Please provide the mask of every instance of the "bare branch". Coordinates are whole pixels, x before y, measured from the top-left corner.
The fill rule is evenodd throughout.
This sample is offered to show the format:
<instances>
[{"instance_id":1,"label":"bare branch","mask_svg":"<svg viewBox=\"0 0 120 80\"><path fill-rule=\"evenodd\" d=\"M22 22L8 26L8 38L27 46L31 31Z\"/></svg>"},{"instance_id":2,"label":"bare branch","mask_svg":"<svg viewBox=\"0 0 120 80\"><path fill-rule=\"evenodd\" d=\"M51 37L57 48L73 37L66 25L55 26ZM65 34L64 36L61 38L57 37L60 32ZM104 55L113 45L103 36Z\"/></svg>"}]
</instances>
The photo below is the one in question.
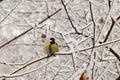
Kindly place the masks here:
<instances>
[{"instance_id":1,"label":"bare branch","mask_svg":"<svg viewBox=\"0 0 120 80\"><path fill-rule=\"evenodd\" d=\"M117 22L120 18L120 16L118 16L116 20Z\"/></svg>"},{"instance_id":2,"label":"bare branch","mask_svg":"<svg viewBox=\"0 0 120 80\"><path fill-rule=\"evenodd\" d=\"M0 2L2 1L4 0L0 0Z\"/></svg>"},{"instance_id":3,"label":"bare branch","mask_svg":"<svg viewBox=\"0 0 120 80\"><path fill-rule=\"evenodd\" d=\"M91 16L93 24L93 48L95 45L95 27L96 25L93 17L92 6L91 2L89 0L90 10Z\"/></svg>"},{"instance_id":4,"label":"bare branch","mask_svg":"<svg viewBox=\"0 0 120 80\"><path fill-rule=\"evenodd\" d=\"M11 73L10 75L12 75L25 68L32 64L36 63L37 62L48 58L55 55L71 55L71 53L67 54L69 53L63 54L65 53L61 54L55 54L50 56L46 56L42 58L38 58L38 59L33 61L26 64L20 68ZM59 51L59 53L60 53L60 52Z\"/></svg>"},{"instance_id":5,"label":"bare branch","mask_svg":"<svg viewBox=\"0 0 120 80\"><path fill-rule=\"evenodd\" d=\"M103 30L109 19L110 14L113 9L115 0L114 0L112 5L105 18L105 20L104 24L103 24L99 34L96 40L96 43L98 41L101 35Z\"/></svg>"},{"instance_id":6,"label":"bare branch","mask_svg":"<svg viewBox=\"0 0 120 80\"><path fill-rule=\"evenodd\" d=\"M120 80L120 74L119 77L115 80Z\"/></svg>"},{"instance_id":7,"label":"bare branch","mask_svg":"<svg viewBox=\"0 0 120 80\"><path fill-rule=\"evenodd\" d=\"M44 59L46 59L51 56L45 56L47 57L40 58L29 63L28 63L20 68L11 73L10 75L12 75L25 68L30 65L35 63Z\"/></svg>"},{"instance_id":8,"label":"bare branch","mask_svg":"<svg viewBox=\"0 0 120 80\"><path fill-rule=\"evenodd\" d=\"M76 33L81 35L82 33L79 32L75 27L70 17L67 9L63 1L64 0L61 0L63 6L67 15L71 25L76 32Z\"/></svg>"},{"instance_id":9,"label":"bare branch","mask_svg":"<svg viewBox=\"0 0 120 80\"><path fill-rule=\"evenodd\" d=\"M111 7L111 1L109 0L108 1L109 11Z\"/></svg>"},{"instance_id":10,"label":"bare branch","mask_svg":"<svg viewBox=\"0 0 120 80\"><path fill-rule=\"evenodd\" d=\"M74 71L76 70L75 60L74 59L73 54L71 55L72 57L72 59Z\"/></svg>"},{"instance_id":11,"label":"bare branch","mask_svg":"<svg viewBox=\"0 0 120 80\"><path fill-rule=\"evenodd\" d=\"M22 36L33 29L34 28L31 28L29 29L17 36L7 42L0 46L0 49L9 44L15 40Z\"/></svg>"},{"instance_id":12,"label":"bare branch","mask_svg":"<svg viewBox=\"0 0 120 80\"><path fill-rule=\"evenodd\" d=\"M115 23L115 22L111 16L112 23L110 29L107 34L103 42L106 42L112 30Z\"/></svg>"},{"instance_id":13,"label":"bare branch","mask_svg":"<svg viewBox=\"0 0 120 80\"><path fill-rule=\"evenodd\" d=\"M111 65L111 63L109 63L109 65L105 68L106 69L101 72L101 74L94 80L99 80L105 72L107 72L109 68Z\"/></svg>"},{"instance_id":14,"label":"bare branch","mask_svg":"<svg viewBox=\"0 0 120 80\"><path fill-rule=\"evenodd\" d=\"M108 48L110 49L110 53L111 51L115 57L120 61L120 57L112 48Z\"/></svg>"},{"instance_id":15,"label":"bare branch","mask_svg":"<svg viewBox=\"0 0 120 80\"><path fill-rule=\"evenodd\" d=\"M63 67L62 65L55 74L53 79L51 80L54 80L57 75L58 75L60 71ZM64 62L63 64L64 66L66 62L67 63L70 58L69 56Z\"/></svg>"},{"instance_id":16,"label":"bare branch","mask_svg":"<svg viewBox=\"0 0 120 80\"><path fill-rule=\"evenodd\" d=\"M55 58L51 60L50 61L43 65L39 68L35 69L25 73L13 75L6 75L0 76L0 78L11 78L23 76L31 73L39 70L52 62L57 58Z\"/></svg>"},{"instance_id":17,"label":"bare branch","mask_svg":"<svg viewBox=\"0 0 120 80\"><path fill-rule=\"evenodd\" d=\"M98 45L94 45L96 46L94 48L95 48L107 45L118 42L120 41L120 39L116 39L118 40L115 40L108 42ZM82 51L88 50L93 48L93 47L92 45L91 47L79 50Z\"/></svg>"},{"instance_id":18,"label":"bare branch","mask_svg":"<svg viewBox=\"0 0 120 80\"><path fill-rule=\"evenodd\" d=\"M22 1L23 0L19 0L21 1L12 9L11 10L5 17L6 18L2 19L2 21L0 23L1 24L5 21L10 14L17 8Z\"/></svg>"},{"instance_id":19,"label":"bare branch","mask_svg":"<svg viewBox=\"0 0 120 80\"><path fill-rule=\"evenodd\" d=\"M12 42L20 37L24 35L28 32L32 30L34 28L31 28L26 31L15 37L7 42L0 46L0 49ZM49 16L45 18L45 19L38 23L41 24L42 23L57 13L62 9L60 9L58 10Z\"/></svg>"},{"instance_id":20,"label":"bare branch","mask_svg":"<svg viewBox=\"0 0 120 80\"><path fill-rule=\"evenodd\" d=\"M43 23L45 21L50 18L54 15L60 11L61 11L61 8L59 9L52 14L46 17L45 19L38 23L39 24Z\"/></svg>"}]
</instances>

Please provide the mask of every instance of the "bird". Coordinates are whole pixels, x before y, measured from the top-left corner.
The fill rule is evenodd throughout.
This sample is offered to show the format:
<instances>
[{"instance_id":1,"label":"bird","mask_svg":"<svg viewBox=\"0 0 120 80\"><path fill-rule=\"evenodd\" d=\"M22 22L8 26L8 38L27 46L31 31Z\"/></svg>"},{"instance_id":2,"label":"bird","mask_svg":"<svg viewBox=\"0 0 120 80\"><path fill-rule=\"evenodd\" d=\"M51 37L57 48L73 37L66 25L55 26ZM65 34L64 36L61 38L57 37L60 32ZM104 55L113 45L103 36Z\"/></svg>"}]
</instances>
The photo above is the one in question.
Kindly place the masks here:
<instances>
[{"instance_id":1,"label":"bird","mask_svg":"<svg viewBox=\"0 0 120 80\"><path fill-rule=\"evenodd\" d=\"M58 44L55 42L55 38L52 37L48 40L50 41L47 41L44 45L43 49L44 53L48 55L49 56L54 55L55 52L59 52Z\"/></svg>"}]
</instances>

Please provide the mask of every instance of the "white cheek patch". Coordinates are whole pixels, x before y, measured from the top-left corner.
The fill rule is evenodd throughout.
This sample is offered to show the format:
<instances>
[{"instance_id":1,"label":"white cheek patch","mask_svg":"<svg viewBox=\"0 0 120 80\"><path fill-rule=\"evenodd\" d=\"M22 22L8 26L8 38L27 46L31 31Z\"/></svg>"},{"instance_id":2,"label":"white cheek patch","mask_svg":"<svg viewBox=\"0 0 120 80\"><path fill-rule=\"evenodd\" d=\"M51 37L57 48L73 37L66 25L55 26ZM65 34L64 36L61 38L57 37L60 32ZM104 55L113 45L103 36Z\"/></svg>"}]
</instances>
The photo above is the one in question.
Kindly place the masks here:
<instances>
[{"instance_id":1,"label":"white cheek patch","mask_svg":"<svg viewBox=\"0 0 120 80\"><path fill-rule=\"evenodd\" d=\"M52 42L52 40L48 40L51 42Z\"/></svg>"}]
</instances>

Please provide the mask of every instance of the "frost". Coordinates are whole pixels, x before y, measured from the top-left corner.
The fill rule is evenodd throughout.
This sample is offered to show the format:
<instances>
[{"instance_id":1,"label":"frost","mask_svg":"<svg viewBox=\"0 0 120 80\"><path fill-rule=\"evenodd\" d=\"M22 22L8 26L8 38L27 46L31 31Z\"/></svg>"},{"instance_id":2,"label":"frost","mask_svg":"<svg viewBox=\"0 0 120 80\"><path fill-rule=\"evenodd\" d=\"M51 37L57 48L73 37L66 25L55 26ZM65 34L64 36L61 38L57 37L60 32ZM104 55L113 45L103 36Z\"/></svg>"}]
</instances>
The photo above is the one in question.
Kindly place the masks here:
<instances>
[{"instance_id":1,"label":"frost","mask_svg":"<svg viewBox=\"0 0 120 80\"><path fill-rule=\"evenodd\" d=\"M89 76L90 80L115 80L119 75L120 71L120 67L119 63L120 59L120 34L119 36L120 30L120 19L120 8L119 10L120 0L4 0L0 2L0 79L6 78L8 80L78 80L84 71ZM48 57L43 51L43 45L50 37L54 37L59 47L59 52L56 52L55 55Z\"/></svg>"}]
</instances>

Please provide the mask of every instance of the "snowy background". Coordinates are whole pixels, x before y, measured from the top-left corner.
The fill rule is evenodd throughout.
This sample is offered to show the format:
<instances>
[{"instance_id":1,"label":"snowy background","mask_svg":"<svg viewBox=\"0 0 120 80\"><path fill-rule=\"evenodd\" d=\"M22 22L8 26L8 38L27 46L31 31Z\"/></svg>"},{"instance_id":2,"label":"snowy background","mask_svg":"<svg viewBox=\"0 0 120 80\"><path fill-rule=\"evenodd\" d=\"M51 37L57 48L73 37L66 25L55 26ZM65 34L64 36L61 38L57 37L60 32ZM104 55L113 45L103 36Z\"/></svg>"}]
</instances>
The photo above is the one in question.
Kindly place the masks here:
<instances>
[{"instance_id":1,"label":"snowy background","mask_svg":"<svg viewBox=\"0 0 120 80\"><path fill-rule=\"evenodd\" d=\"M85 72L85 75L91 80L115 80L120 74L120 16L120 0L4 0L0 2L0 80L80 80L81 73ZM60 51L58 54L60 55L52 56L47 59L42 49L44 44L42 34L46 36L44 40L47 41L50 37L54 37L59 46Z\"/></svg>"}]
</instances>

